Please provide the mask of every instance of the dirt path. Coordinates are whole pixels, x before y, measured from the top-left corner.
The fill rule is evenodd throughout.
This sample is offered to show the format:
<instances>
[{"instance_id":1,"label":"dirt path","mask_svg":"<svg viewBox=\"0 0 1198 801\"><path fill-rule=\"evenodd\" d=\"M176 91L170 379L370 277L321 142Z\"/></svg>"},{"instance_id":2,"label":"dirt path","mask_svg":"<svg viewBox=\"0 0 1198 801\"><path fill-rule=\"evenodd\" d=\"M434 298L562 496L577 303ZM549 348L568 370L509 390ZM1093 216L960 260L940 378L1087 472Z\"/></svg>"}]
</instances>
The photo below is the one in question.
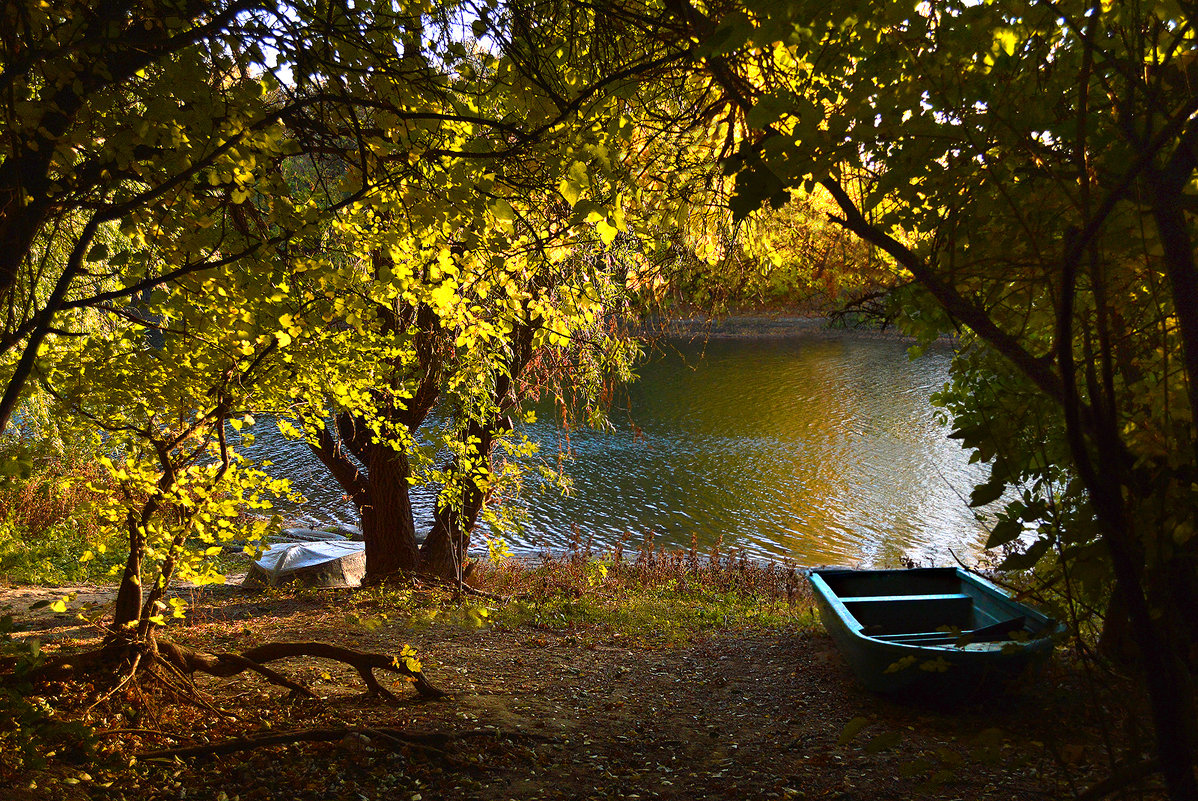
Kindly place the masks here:
<instances>
[{"instance_id":1,"label":"dirt path","mask_svg":"<svg viewBox=\"0 0 1198 801\"><path fill-rule=\"evenodd\" d=\"M684 648L655 651L603 647L585 648L519 632L498 632L424 646L473 682L489 677L492 686L458 692L454 704L477 725L556 734L560 741L535 747L531 764L551 768L527 775L528 764L516 764L472 790L482 798L530 797L571 798L562 787L590 787L596 797L625 798L861 798L956 797L1005 799L1043 797L1044 782L1037 772L1044 749L1015 744L1011 736L1023 729L1037 702L1029 698L1006 704L1000 714L986 708L941 714L890 703L858 690L828 640L823 634L721 636ZM845 729L855 718L867 723L857 737L842 745ZM412 721L434 726L435 717Z\"/></svg>"},{"instance_id":2,"label":"dirt path","mask_svg":"<svg viewBox=\"0 0 1198 801\"><path fill-rule=\"evenodd\" d=\"M497 627L475 630L440 624L416 629L400 618L371 626L347 624L378 609L354 593L276 599L225 589L197 606L191 624L176 631L176 638L209 649L234 650L268 639L326 640L362 649L395 652L405 642L416 646L428 676L452 694L448 700L387 705L364 697L354 672L311 660L287 665L288 672L326 697L322 702L291 703L280 689L248 677L200 681L220 707L236 711L244 720L224 723L189 712L154 722L116 717L100 721L102 728L141 728L176 733L131 743L130 750L215 741L267 725L276 730L328 726L394 727L416 732L471 733L445 747L446 758L376 747L367 740L286 746L194 760L169 769L148 768L103 791L84 782L57 796L45 782L35 797L261 799L558 799L824 798L839 799L1033 799L1066 795L1060 764L1049 755L1065 753L1079 773L1094 756L1087 739L1086 707L1051 674L1036 688L985 706L940 712L886 701L859 689L822 632L718 634L677 647L626 646L622 638L604 629ZM69 622L43 613L32 629L49 638L70 634ZM862 728L849 740L845 727Z\"/></svg>"}]
</instances>

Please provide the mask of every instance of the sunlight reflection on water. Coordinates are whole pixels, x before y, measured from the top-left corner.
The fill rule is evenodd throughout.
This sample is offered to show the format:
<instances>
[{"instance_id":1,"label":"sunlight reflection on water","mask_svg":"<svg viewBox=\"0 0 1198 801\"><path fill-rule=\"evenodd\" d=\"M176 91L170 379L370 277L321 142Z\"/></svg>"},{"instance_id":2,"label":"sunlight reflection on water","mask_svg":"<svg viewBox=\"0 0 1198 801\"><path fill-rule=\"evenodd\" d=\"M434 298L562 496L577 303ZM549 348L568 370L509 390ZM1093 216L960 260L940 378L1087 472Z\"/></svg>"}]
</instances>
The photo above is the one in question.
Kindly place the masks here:
<instances>
[{"instance_id":1,"label":"sunlight reflection on water","mask_svg":"<svg viewBox=\"0 0 1198 801\"><path fill-rule=\"evenodd\" d=\"M928 397L947 380L951 350L937 347L918 360L908 361L903 343L845 334L841 337L709 341L705 346L672 342L638 369L641 378L610 410L615 431L562 430L544 409L527 433L542 444L544 458L554 462L560 450L574 455L566 468L575 486L570 498L525 488L525 530L507 539L516 554L566 547L577 534L600 550L626 537L635 548L651 530L658 545L688 547L693 534L704 552L722 535L724 548L742 548L753 558L790 558L801 564L854 564L892 567L903 557L940 563L951 561L950 548L962 555L977 552L984 537L963 499L984 475L937 421ZM253 452L270 453L279 474L290 475L309 503L282 512L316 522L356 522L356 514L335 483L301 443L288 442L262 424ZM418 521L430 522L434 493L423 490L414 500Z\"/></svg>"}]
</instances>

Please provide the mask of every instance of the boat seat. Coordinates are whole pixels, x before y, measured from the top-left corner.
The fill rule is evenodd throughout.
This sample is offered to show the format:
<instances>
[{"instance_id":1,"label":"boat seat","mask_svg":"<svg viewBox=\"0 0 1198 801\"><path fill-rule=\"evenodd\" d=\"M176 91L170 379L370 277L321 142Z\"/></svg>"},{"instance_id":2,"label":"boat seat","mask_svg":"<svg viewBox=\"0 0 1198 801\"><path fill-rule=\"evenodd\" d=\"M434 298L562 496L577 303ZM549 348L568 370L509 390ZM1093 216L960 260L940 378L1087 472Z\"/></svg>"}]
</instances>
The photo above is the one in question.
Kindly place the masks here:
<instances>
[{"instance_id":1,"label":"boat seat","mask_svg":"<svg viewBox=\"0 0 1198 801\"><path fill-rule=\"evenodd\" d=\"M903 595L869 596L861 596L845 597L841 599L844 603L889 603L912 602L945 601L950 603L957 602L971 602L971 596L961 593L947 593L945 594Z\"/></svg>"},{"instance_id":2,"label":"boat seat","mask_svg":"<svg viewBox=\"0 0 1198 801\"><path fill-rule=\"evenodd\" d=\"M865 596L847 597L842 599L846 608L862 626L867 636L875 636L934 631L943 626L970 628L973 608L973 597L963 593L944 593L945 594Z\"/></svg>"},{"instance_id":3,"label":"boat seat","mask_svg":"<svg viewBox=\"0 0 1198 801\"><path fill-rule=\"evenodd\" d=\"M1021 615L982 627L955 632L945 631L918 632L901 634L878 635L877 639L903 644L920 645L935 645L960 642L969 643L997 642L1010 641L1017 632L1025 632L1026 616Z\"/></svg>"}]
</instances>

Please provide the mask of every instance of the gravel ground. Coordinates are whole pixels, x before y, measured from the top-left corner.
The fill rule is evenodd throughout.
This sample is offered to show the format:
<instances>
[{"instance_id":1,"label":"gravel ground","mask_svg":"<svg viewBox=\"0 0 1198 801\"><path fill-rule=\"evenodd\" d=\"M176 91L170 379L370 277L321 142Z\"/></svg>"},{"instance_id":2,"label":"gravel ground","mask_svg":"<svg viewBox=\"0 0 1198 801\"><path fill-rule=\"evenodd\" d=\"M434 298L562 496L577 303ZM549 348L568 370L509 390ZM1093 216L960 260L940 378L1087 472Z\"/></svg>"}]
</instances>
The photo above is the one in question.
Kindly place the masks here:
<instances>
[{"instance_id":1,"label":"gravel ground","mask_svg":"<svg viewBox=\"0 0 1198 801\"><path fill-rule=\"evenodd\" d=\"M107 773L58 765L22 782L13 798L388 799L660 798L1023 799L1065 797L1103 771L1096 705L1077 688L1074 673L1057 662L1021 691L971 706L936 710L880 698L859 688L821 630L710 632L676 645L626 637L600 626L492 626L478 629L442 623L418 625L364 593L351 591L270 595L224 587L195 598L189 622L172 630L175 640L215 652L244 649L267 640L320 640L364 650L396 653L405 642L415 646L429 678L450 693L443 701L422 701L400 685L398 705L366 697L353 669L313 659L294 660L282 669L314 689L323 700L298 702L257 677L199 678L198 685L214 706L238 716L219 718L209 710L163 703L143 714L118 697L91 713L112 753L123 757L153 749L217 743L253 732L347 728L346 735L331 742L278 745L230 754L157 761ZM95 640L95 634L67 615L21 610L44 593L10 587L0 598L18 614L27 635L77 648ZM418 733L426 745L397 747L374 729ZM90 588L95 600L103 600L104 588Z\"/></svg>"}]
</instances>

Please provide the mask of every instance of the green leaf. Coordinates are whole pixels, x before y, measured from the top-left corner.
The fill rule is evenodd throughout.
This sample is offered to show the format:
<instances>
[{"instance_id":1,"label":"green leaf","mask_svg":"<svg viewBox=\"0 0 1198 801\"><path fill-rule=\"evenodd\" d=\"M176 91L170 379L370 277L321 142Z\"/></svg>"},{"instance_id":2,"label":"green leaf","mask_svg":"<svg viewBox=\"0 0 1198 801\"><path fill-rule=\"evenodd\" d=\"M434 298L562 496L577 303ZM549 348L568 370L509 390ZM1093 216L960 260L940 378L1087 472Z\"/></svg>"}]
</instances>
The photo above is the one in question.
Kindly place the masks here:
<instances>
[{"instance_id":1,"label":"green leaf","mask_svg":"<svg viewBox=\"0 0 1198 801\"><path fill-rule=\"evenodd\" d=\"M1009 56L1014 55L1015 51L1021 39L1015 30L1008 28L1003 28L995 31L993 35L994 47Z\"/></svg>"},{"instance_id":2,"label":"green leaf","mask_svg":"<svg viewBox=\"0 0 1198 801\"><path fill-rule=\"evenodd\" d=\"M839 745L845 745L852 741L870 722L867 718L859 716L850 720L843 728L838 741Z\"/></svg>"},{"instance_id":3,"label":"green leaf","mask_svg":"<svg viewBox=\"0 0 1198 801\"><path fill-rule=\"evenodd\" d=\"M970 508L975 508L984 506L998 499L1003 493L1006 487L1005 482L993 480L987 483L977 486L971 494L969 504Z\"/></svg>"},{"instance_id":4,"label":"green leaf","mask_svg":"<svg viewBox=\"0 0 1198 801\"><path fill-rule=\"evenodd\" d=\"M91 247L84 259L89 262L96 262L104 260L109 254L109 248L103 243L98 243Z\"/></svg>"},{"instance_id":5,"label":"green leaf","mask_svg":"<svg viewBox=\"0 0 1198 801\"><path fill-rule=\"evenodd\" d=\"M791 107L791 104L773 95L763 95L745 116L746 124L751 128L758 130L763 130L786 114Z\"/></svg>"},{"instance_id":6,"label":"green leaf","mask_svg":"<svg viewBox=\"0 0 1198 801\"><path fill-rule=\"evenodd\" d=\"M748 168L737 174L734 194L729 203L735 221L740 221L759 209L767 201L776 208L785 204L789 197L785 184L757 158Z\"/></svg>"},{"instance_id":7,"label":"green leaf","mask_svg":"<svg viewBox=\"0 0 1198 801\"><path fill-rule=\"evenodd\" d=\"M507 200L499 199L492 204L491 209L493 214L497 220L510 223L516 219L516 214L512 205Z\"/></svg>"},{"instance_id":8,"label":"green leaf","mask_svg":"<svg viewBox=\"0 0 1198 801\"><path fill-rule=\"evenodd\" d=\"M561 182L559 189L565 199L572 205L576 204L585 188L589 186L589 177L586 164L582 162L574 162L571 167L565 179Z\"/></svg>"},{"instance_id":9,"label":"green leaf","mask_svg":"<svg viewBox=\"0 0 1198 801\"><path fill-rule=\"evenodd\" d=\"M985 548L995 548L1004 545L1017 539L1024 533L1024 527L1018 520L1005 519L999 521L993 528L985 544Z\"/></svg>"},{"instance_id":10,"label":"green leaf","mask_svg":"<svg viewBox=\"0 0 1198 801\"><path fill-rule=\"evenodd\" d=\"M1049 550L1050 542L1046 539L1041 539L1034 543L1024 553L1011 553L999 566L999 570L1026 570L1032 568L1044 555Z\"/></svg>"},{"instance_id":11,"label":"green leaf","mask_svg":"<svg viewBox=\"0 0 1198 801\"><path fill-rule=\"evenodd\" d=\"M699 45L696 50L699 54L705 56L716 56L728 54L734 52L746 44L754 29L753 24L743 12L733 12L728 14L723 18L710 38Z\"/></svg>"}]
</instances>

